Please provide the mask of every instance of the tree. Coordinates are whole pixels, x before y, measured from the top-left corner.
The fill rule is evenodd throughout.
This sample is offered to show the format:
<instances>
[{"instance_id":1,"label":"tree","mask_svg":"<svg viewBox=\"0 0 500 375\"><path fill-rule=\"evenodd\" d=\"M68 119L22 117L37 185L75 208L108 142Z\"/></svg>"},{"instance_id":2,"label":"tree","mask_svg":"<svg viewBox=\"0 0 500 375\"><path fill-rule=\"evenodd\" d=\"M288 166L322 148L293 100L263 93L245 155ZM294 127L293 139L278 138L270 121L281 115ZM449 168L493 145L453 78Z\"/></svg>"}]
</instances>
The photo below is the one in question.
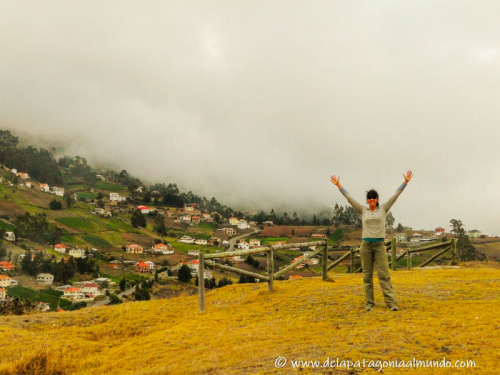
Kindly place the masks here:
<instances>
[{"instance_id":1,"label":"tree","mask_svg":"<svg viewBox=\"0 0 500 375\"><path fill-rule=\"evenodd\" d=\"M126 287L126 279L124 278L123 277L120 281L119 285L120 289L120 291L123 291L121 292L125 291Z\"/></svg>"},{"instance_id":2,"label":"tree","mask_svg":"<svg viewBox=\"0 0 500 375\"><path fill-rule=\"evenodd\" d=\"M389 212L386 217L386 224L385 224L387 228L393 228L393 227L395 220L394 215L393 217L392 212Z\"/></svg>"},{"instance_id":3,"label":"tree","mask_svg":"<svg viewBox=\"0 0 500 375\"><path fill-rule=\"evenodd\" d=\"M138 209L134 211L132 215L131 222L132 226L136 228L139 227L141 227L145 228L146 226L146 221L145 217L142 213L140 209Z\"/></svg>"},{"instance_id":4,"label":"tree","mask_svg":"<svg viewBox=\"0 0 500 375\"><path fill-rule=\"evenodd\" d=\"M65 199L67 207L67 208L71 208L71 207L75 202L74 198L71 194L65 193Z\"/></svg>"},{"instance_id":5,"label":"tree","mask_svg":"<svg viewBox=\"0 0 500 375\"><path fill-rule=\"evenodd\" d=\"M485 260L485 255L477 250L473 245L470 238L467 234L463 224L460 220L452 219L450 222L453 228L451 231L451 233L455 234L457 238L457 250L458 256L462 261Z\"/></svg>"},{"instance_id":6,"label":"tree","mask_svg":"<svg viewBox=\"0 0 500 375\"><path fill-rule=\"evenodd\" d=\"M158 235L163 236L167 235L166 234L166 230L164 218L162 215L157 215L154 222L154 229Z\"/></svg>"},{"instance_id":7,"label":"tree","mask_svg":"<svg viewBox=\"0 0 500 375\"><path fill-rule=\"evenodd\" d=\"M62 203L59 201L54 199L50 202L49 207L52 210L61 210L62 208Z\"/></svg>"},{"instance_id":8,"label":"tree","mask_svg":"<svg viewBox=\"0 0 500 375\"><path fill-rule=\"evenodd\" d=\"M397 227L397 231L398 233L402 233L404 230L404 228L402 224L400 222Z\"/></svg>"},{"instance_id":9,"label":"tree","mask_svg":"<svg viewBox=\"0 0 500 375\"><path fill-rule=\"evenodd\" d=\"M186 265L185 264L179 269L178 274L178 280L181 282L188 282L190 281L192 277L190 268Z\"/></svg>"},{"instance_id":10,"label":"tree","mask_svg":"<svg viewBox=\"0 0 500 375\"><path fill-rule=\"evenodd\" d=\"M123 299L122 301L116 294L112 294L110 297L110 300L109 305L114 305L123 303Z\"/></svg>"}]
</instances>

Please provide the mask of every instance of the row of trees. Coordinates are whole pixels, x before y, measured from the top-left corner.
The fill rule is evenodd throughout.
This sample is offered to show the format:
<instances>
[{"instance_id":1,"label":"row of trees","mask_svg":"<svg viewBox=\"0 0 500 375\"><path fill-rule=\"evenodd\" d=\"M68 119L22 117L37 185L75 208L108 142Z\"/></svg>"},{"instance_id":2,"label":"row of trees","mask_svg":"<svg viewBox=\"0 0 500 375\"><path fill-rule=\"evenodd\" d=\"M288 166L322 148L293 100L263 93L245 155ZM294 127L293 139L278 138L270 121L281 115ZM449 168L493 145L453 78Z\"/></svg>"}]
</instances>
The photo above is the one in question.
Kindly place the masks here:
<instances>
[{"instance_id":1,"label":"row of trees","mask_svg":"<svg viewBox=\"0 0 500 375\"><path fill-rule=\"evenodd\" d=\"M64 231L60 228L46 221L46 213L40 213L30 214L29 212L25 212L25 214L17 216L14 220L14 232L16 239L16 241L21 237L29 239L35 242L42 242L52 244L59 243Z\"/></svg>"},{"instance_id":2,"label":"row of trees","mask_svg":"<svg viewBox=\"0 0 500 375\"><path fill-rule=\"evenodd\" d=\"M66 263L62 257L58 262L56 257L44 258L43 253L38 251L32 259L30 252L26 252L24 257L21 262L21 269L23 273L33 276L35 276L41 273L49 273L53 275L55 281L65 284L74 276L75 272L82 274L91 274L95 277L98 277L99 268L94 259L88 258L76 258L70 257Z\"/></svg>"}]
</instances>

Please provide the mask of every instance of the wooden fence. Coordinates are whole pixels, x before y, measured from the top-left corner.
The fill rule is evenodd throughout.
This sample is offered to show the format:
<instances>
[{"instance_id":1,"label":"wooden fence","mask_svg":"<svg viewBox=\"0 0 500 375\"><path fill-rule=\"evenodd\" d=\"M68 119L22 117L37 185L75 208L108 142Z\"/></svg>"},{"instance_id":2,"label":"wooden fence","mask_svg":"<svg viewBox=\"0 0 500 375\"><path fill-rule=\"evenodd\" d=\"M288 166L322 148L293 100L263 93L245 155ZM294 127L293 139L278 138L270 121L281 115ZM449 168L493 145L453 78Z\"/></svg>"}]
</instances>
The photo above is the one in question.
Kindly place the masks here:
<instances>
[{"instance_id":1,"label":"wooden fence","mask_svg":"<svg viewBox=\"0 0 500 375\"><path fill-rule=\"evenodd\" d=\"M236 273L242 275L249 276L268 283L268 288L269 292L273 292L273 280L296 268L306 260L320 253L322 258L322 274L323 280L327 280L327 272L344 260L350 257L350 272L361 272L361 267L353 271L355 267L355 255L360 249L352 249L336 260L328 264L328 240L321 241L280 245L272 245L268 247L245 250L239 250L226 252L206 254L199 252L198 257L199 266L198 273L199 311L205 311L205 284L204 280L205 272L205 265ZM410 270L412 266L411 261L411 254L413 253L431 250L441 250L419 266L423 267L439 257L449 250L451 250L451 264L455 265L456 249L456 239L427 246L418 248L409 249L404 253L398 256L396 254L397 242L395 238L384 243L387 251L391 250L391 262L388 263L395 272L397 261L407 255L407 269ZM214 262L210 259L238 256L256 254L258 253L266 253L267 259L266 275L244 270L234 267ZM277 250L284 250L292 248L306 248L316 246L318 248L287 266L276 272L274 269L274 252Z\"/></svg>"}]
</instances>

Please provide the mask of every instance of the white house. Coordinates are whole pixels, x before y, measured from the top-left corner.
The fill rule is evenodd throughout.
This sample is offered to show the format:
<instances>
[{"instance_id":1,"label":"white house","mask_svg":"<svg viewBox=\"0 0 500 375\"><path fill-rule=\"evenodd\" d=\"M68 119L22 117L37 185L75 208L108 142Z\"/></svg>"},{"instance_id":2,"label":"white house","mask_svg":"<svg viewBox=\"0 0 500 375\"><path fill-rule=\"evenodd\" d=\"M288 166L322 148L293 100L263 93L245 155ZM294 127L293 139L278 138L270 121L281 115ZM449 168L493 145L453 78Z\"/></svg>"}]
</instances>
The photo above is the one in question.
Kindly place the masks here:
<instances>
[{"instance_id":1,"label":"white house","mask_svg":"<svg viewBox=\"0 0 500 375\"><path fill-rule=\"evenodd\" d=\"M239 256L233 256L232 259L233 262L243 262L244 260L241 256L237 255Z\"/></svg>"},{"instance_id":2,"label":"white house","mask_svg":"<svg viewBox=\"0 0 500 375\"><path fill-rule=\"evenodd\" d=\"M239 219L235 217L230 217L229 220L230 225L238 225L239 221Z\"/></svg>"},{"instance_id":3,"label":"white house","mask_svg":"<svg viewBox=\"0 0 500 375\"><path fill-rule=\"evenodd\" d=\"M4 237L4 239L9 241L14 242L15 240L15 236L14 232L5 232Z\"/></svg>"},{"instance_id":4,"label":"white house","mask_svg":"<svg viewBox=\"0 0 500 375\"><path fill-rule=\"evenodd\" d=\"M183 236L177 241L180 242L188 244L193 244L194 242L193 238L189 236L185 235Z\"/></svg>"},{"instance_id":5,"label":"white house","mask_svg":"<svg viewBox=\"0 0 500 375\"><path fill-rule=\"evenodd\" d=\"M49 193L47 192L50 192L50 188L48 184L43 183L39 185L39 190Z\"/></svg>"},{"instance_id":6,"label":"white house","mask_svg":"<svg viewBox=\"0 0 500 375\"><path fill-rule=\"evenodd\" d=\"M233 228L223 228L222 231L227 234L229 235L233 235L237 233L236 232Z\"/></svg>"},{"instance_id":7,"label":"white house","mask_svg":"<svg viewBox=\"0 0 500 375\"><path fill-rule=\"evenodd\" d=\"M199 261L195 259L193 260L191 260L188 264L189 268L190 267L192 271L198 271L199 269Z\"/></svg>"},{"instance_id":8,"label":"white house","mask_svg":"<svg viewBox=\"0 0 500 375\"><path fill-rule=\"evenodd\" d=\"M44 303L46 302L39 301L37 305L37 309L41 312L45 312L50 311L50 307L49 303Z\"/></svg>"},{"instance_id":9,"label":"white house","mask_svg":"<svg viewBox=\"0 0 500 375\"><path fill-rule=\"evenodd\" d=\"M69 256L71 256L75 258L84 258L86 257L84 249L74 248L76 249L73 249L69 250Z\"/></svg>"},{"instance_id":10,"label":"white house","mask_svg":"<svg viewBox=\"0 0 500 375\"><path fill-rule=\"evenodd\" d=\"M163 244L164 243L160 243L158 244L157 244L152 248L154 252L161 253L165 255L169 254L173 254L174 252L173 248L171 246Z\"/></svg>"},{"instance_id":11,"label":"white house","mask_svg":"<svg viewBox=\"0 0 500 375\"><path fill-rule=\"evenodd\" d=\"M59 252L63 254L66 253L66 249L68 249L68 247L63 244L55 244L54 246L54 250Z\"/></svg>"},{"instance_id":12,"label":"white house","mask_svg":"<svg viewBox=\"0 0 500 375\"><path fill-rule=\"evenodd\" d=\"M104 208L100 208L96 207L94 212L99 215L104 215L105 213L105 212Z\"/></svg>"},{"instance_id":13,"label":"white house","mask_svg":"<svg viewBox=\"0 0 500 375\"><path fill-rule=\"evenodd\" d=\"M180 216L179 219L180 220L183 222L191 222L191 216L187 215L183 215L185 216Z\"/></svg>"},{"instance_id":14,"label":"white house","mask_svg":"<svg viewBox=\"0 0 500 375\"><path fill-rule=\"evenodd\" d=\"M399 242L406 242L407 240L407 238L405 234L398 234L394 235L394 238Z\"/></svg>"},{"instance_id":15,"label":"white house","mask_svg":"<svg viewBox=\"0 0 500 375\"><path fill-rule=\"evenodd\" d=\"M12 167L11 172L17 175L17 169L13 168Z\"/></svg>"},{"instance_id":16,"label":"white house","mask_svg":"<svg viewBox=\"0 0 500 375\"><path fill-rule=\"evenodd\" d=\"M196 239L195 242L195 244L200 245L208 245L208 240L206 239Z\"/></svg>"},{"instance_id":17,"label":"white house","mask_svg":"<svg viewBox=\"0 0 500 375\"><path fill-rule=\"evenodd\" d=\"M37 283L40 284L48 285L52 285L54 280L54 276L50 274L46 273L42 273L38 275L37 276Z\"/></svg>"},{"instance_id":18,"label":"white house","mask_svg":"<svg viewBox=\"0 0 500 375\"><path fill-rule=\"evenodd\" d=\"M138 206L137 208L142 211L140 212L143 214L147 214L151 211L150 210L148 207L144 206Z\"/></svg>"},{"instance_id":19,"label":"white house","mask_svg":"<svg viewBox=\"0 0 500 375\"><path fill-rule=\"evenodd\" d=\"M126 201L126 197L118 195L120 194L118 193L110 193L110 200L111 202L115 202Z\"/></svg>"},{"instance_id":20,"label":"white house","mask_svg":"<svg viewBox=\"0 0 500 375\"><path fill-rule=\"evenodd\" d=\"M84 297L84 293L81 289L73 287L70 287L64 291L64 298L67 298L72 300L79 299L83 299Z\"/></svg>"},{"instance_id":21,"label":"white house","mask_svg":"<svg viewBox=\"0 0 500 375\"><path fill-rule=\"evenodd\" d=\"M93 283L86 283L83 287L83 291L84 295L89 295L93 297L103 294L99 291L99 287L97 284Z\"/></svg>"},{"instance_id":22,"label":"white house","mask_svg":"<svg viewBox=\"0 0 500 375\"><path fill-rule=\"evenodd\" d=\"M65 189L63 187L59 187L53 186L52 189L53 194L63 197L64 195Z\"/></svg>"},{"instance_id":23,"label":"white house","mask_svg":"<svg viewBox=\"0 0 500 375\"><path fill-rule=\"evenodd\" d=\"M238 243L238 248L241 249L248 250L250 247L249 243L246 242L246 241L242 241Z\"/></svg>"},{"instance_id":24,"label":"white house","mask_svg":"<svg viewBox=\"0 0 500 375\"><path fill-rule=\"evenodd\" d=\"M237 225L238 228L241 229L247 229L249 226L247 222L248 221L242 220L240 220Z\"/></svg>"},{"instance_id":25,"label":"white house","mask_svg":"<svg viewBox=\"0 0 500 375\"><path fill-rule=\"evenodd\" d=\"M143 263L145 263L149 266L150 270L154 270L155 269L155 265L154 262L150 261L146 261Z\"/></svg>"},{"instance_id":26,"label":"white house","mask_svg":"<svg viewBox=\"0 0 500 375\"><path fill-rule=\"evenodd\" d=\"M0 275L0 287L7 287L11 285L11 277L6 275Z\"/></svg>"},{"instance_id":27,"label":"white house","mask_svg":"<svg viewBox=\"0 0 500 375\"><path fill-rule=\"evenodd\" d=\"M20 178L25 180L30 178L29 174L27 173L21 173L23 172L17 174Z\"/></svg>"},{"instance_id":28,"label":"white house","mask_svg":"<svg viewBox=\"0 0 500 375\"><path fill-rule=\"evenodd\" d=\"M225 240L222 241L222 246L225 246L223 247L229 246L229 241Z\"/></svg>"},{"instance_id":29,"label":"white house","mask_svg":"<svg viewBox=\"0 0 500 375\"><path fill-rule=\"evenodd\" d=\"M7 295L7 291L5 289L1 288L0 289L0 301L4 301L6 299Z\"/></svg>"},{"instance_id":30,"label":"white house","mask_svg":"<svg viewBox=\"0 0 500 375\"><path fill-rule=\"evenodd\" d=\"M188 255L199 255L199 250L188 250Z\"/></svg>"},{"instance_id":31,"label":"white house","mask_svg":"<svg viewBox=\"0 0 500 375\"><path fill-rule=\"evenodd\" d=\"M211 271L207 269L205 269L204 272L204 279L208 279L209 280L213 278Z\"/></svg>"}]
</instances>

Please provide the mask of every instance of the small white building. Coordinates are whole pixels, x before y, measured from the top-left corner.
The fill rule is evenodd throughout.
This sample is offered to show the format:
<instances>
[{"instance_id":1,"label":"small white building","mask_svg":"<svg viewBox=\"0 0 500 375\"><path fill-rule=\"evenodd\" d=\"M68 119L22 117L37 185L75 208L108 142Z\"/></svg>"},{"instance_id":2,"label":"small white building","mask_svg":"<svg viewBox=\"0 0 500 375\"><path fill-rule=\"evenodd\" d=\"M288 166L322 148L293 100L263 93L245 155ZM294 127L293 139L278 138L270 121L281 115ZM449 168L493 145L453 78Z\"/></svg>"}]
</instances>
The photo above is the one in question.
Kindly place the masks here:
<instances>
[{"instance_id":1,"label":"small white building","mask_svg":"<svg viewBox=\"0 0 500 375\"><path fill-rule=\"evenodd\" d=\"M233 256L232 259L233 262L243 262L244 260L241 256L237 255L238 256Z\"/></svg>"},{"instance_id":2,"label":"small white building","mask_svg":"<svg viewBox=\"0 0 500 375\"><path fill-rule=\"evenodd\" d=\"M46 312L50 311L50 307L49 303L44 302L40 301L39 301L37 305L37 309L41 312Z\"/></svg>"},{"instance_id":3,"label":"small white building","mask_svg":"<svg viewBox=\"0 0 500 375\"><path fill-rule=\"evenodd\" d=\"M196 239L195 242L195 244L200 245L208 245L208 240L206 239Z\"/></svg>"},{"instance_id":4,"label":"small white building","mask_svg":"<svg viewBox=\"0 0 500 375\"><path fill-rule=\"evenodd\" d=\"M188 255L199 255L199 250L188 250Z\"/></svg>"},{"instance_id":5,"label":"small white building","mask_svg":"<svg viewBox=\"0 0 500 375\"><path fill-rule=\"evenodd\" d=\"M406 235L401 233L402 234L398 234L394 235L394 238L399 242L406 242L407 240L407 239Z\"/></svg>"},{"instance_id":6,"label":"small white building","mask_svg":"<svg viewBox=\"0 0 500 375\"><path fill-rule=\"evenodd\" d=\"M193 238L189 236L185 235L181 237L178 241L179 242L189 244L193 244L194 242Z\"/></svg>"},{"instance_id":7,"label":"small white building","mask_svg":"<svg viewBox=\"0 0 500 375\"><path fill-rule=\"evenodd\" d=\"M18 171L17 173L17 169L13 168L10 170L10 171L15 174L17 175Z\"/></svg>"},{"instance_id":8,"label":"small white building","mask_svg":"<svg viewBox=\"0 0 500 375\"><path fill-rule=\"evenodd\" d=\"M73 249L69 250L69 256L71 256L75 258L84 258L86 257L84 249L74 248L76 249Z\"/></svg>"},{"instance_id":9,"label":"small white building","mask_svg":"<svg viewBox=\"0 0 500 375\"><path fill-rule=\"evenodd\" d=\"M230 217L229 220L230 225L238 225L239 221L240 220L236 217Z\"/></svg>"},{"instance_id":10,"label":"small white building","mask_svg":"<svg viewBox=\"0 0 500 375\"><path fill-rule=\"evenodd\" d=\"M51 188L53 194L63 197L64 195L65 189L63 187L59 187L53 186L52 189Z\"/></svg>"},{"instance_id":11,"label":"small white building","mask_svg":"<svg viewBox=\"0 0 500 375\"><path fill-rule=\"evenodd\" d=\"M105 212L104 208L98 208L96 207L94 212L99 215L104 215L105 213Z\"/></svg>"},{"instance_id":12,"label":"small white building","mask_svg":"<svg viewBox=\"0 0 500 375\"><path fill-rule=\"evenodd\" d=\"M248 250L250 247L249 243L248 243L245 241L241 241L238 243L238 247L239 249Z\"/></svg>"},{"instance_id":13,"label":"small white building","mask_svg":"<svg viewBox=\"0 0 500 375\"><path fill-rule=\"evenodd\" d=\"M24 180L29 179L30 177L28 173L24 173L22 172L17 174L18 176L19 177Z\"/></svg>"},{"instance_id":14,"label":"small white building","mask_svg":"<svg viewBox=\"0 0 500 375\"><path fill-rule=\"evenodd\" d=\"M150 270L154 270L155 269L155 265L154 262L150 261L146 261L143 263L145 263L149 266Z\"/></svg>"},{"instance_id":15,"label":"small white building","mask_svg":"<svg viewBox=\"0 0 500 375\"><path fill-rule=\"evenodd\" d=\"M0 288L0 301L5 301L7 296L7 293L6 289Z\"/></svg>"},{"instance_id":16,"label":"small white building","mask_svg":"<svg viewBox=\"0 0 500 375\"><path fill-rule=\"evenodd\" d=\"M150 210L147 206L139 206L137 208L142 211L140 212L143 214L147 214L151 211Z\"/></svg>"},{"instance_id":17,"label":"small white building","mask_svg":"<svg viewBox=\"0 0 500 375\"><path fill-rule=\"evenodd\" d=\"M14 232L5 232L4 237L4 239L8 241L15 242L15 236Z\"/></svg>"},{"instance_id":18,"label":"small white building","mask_svg":"<svg viewBox=\"0 0 500 375\"><path fill-rule=\"evenodd\" d=\"M48 184L43 183L39 185L39 190L49 193L50 192L50 188Z\"/></svg>"},{"instance_id":19,"label":"small white building","mask_svg":"<svg viewBox=\"0 0 500 375\"><path fill-rule=\"evenodd\" d=\"M240 220L237 225L238 229L247 229L249 226L247 222L248 221L242 220Z\"/></svg>"},{"instance_id":20,"label":"small white building","mask_svg":"<svg viewBox=\"0 0 500 375\"><path fill-rule=\"evenodd\" d=\"M55 244L54 246L54 250L63 254L67 253L66 252L66 248L67 249L69 248L63 244Z\"/></svg>"},{"instance_id":21,"label":"small white building","mask_svg":"<svg viewBox=\"0 0 500 375\"><path fill-rule=\"evenodd\" d=\"M103 294L99 291L99 285L98 285L94 283L85 283L83 287L83 291L84 295L89 295L93 297Z\"/></svg>"},{"instance_id":22,"label":"small white building","mask_svg":"<svg viewBox=\"0 0 500 375\"><path fill-rule=\"evenodd\" d=\"M54 280L54 276L52 274L46 273L42 273L38 275L37 276L37 283L39 284L48 285L52 285Z\"/></svg>"},{"instance_id":23,"label":"small white building","mask_svg":"<svg viewBox=\"0 0 500 375\"><path fill-rule=\"evenodd\" d=\"M157 253L161 253L165 255L171 254L175 253L174 252L173 248L169 245L166 245L162 243L161 243L153 246L152 250Z\"/></svg>"},{"instance_id":24,"label":"small white building","mask_svg":"<svg viewBox=\"0 0 500 375\"><path fill-rule=\"evenodd\" d=\"M143 253L143 247L137 244L131 244L126 247L126 252L129 253L139 254Z\"/></svg>"},{"instance_id":25,"label":"small white building","mask_svg":"<svg viewBox=\"0 0 500 375\"><path fill-rule=\"evenodd\" d=\"M126 201L126 197L118 195L120 194L118 193L110 193L110 200L111 202L115 202Z\"/></svg>"}]
</instances>

